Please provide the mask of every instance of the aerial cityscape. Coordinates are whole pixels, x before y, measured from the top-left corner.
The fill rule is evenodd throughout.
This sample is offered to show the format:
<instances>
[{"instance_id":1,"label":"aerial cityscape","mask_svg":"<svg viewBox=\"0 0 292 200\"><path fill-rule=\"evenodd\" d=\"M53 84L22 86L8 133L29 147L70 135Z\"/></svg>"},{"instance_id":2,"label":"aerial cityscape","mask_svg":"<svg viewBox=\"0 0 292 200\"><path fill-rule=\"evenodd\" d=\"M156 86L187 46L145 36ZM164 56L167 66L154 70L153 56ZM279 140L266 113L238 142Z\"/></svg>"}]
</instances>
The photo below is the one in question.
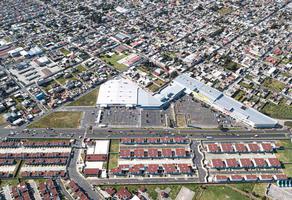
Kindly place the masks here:
<instances>
[{"instance_id":1,"label":"aerial cityscape","mask_svg":"<svg viewBox=\"0 0 292 200\"><path fill-rule=\"evenodd\" d=\"M0 0L0 200L226 200L292 200L292 0L75 0Z\"/></svg>"}]
</instances>

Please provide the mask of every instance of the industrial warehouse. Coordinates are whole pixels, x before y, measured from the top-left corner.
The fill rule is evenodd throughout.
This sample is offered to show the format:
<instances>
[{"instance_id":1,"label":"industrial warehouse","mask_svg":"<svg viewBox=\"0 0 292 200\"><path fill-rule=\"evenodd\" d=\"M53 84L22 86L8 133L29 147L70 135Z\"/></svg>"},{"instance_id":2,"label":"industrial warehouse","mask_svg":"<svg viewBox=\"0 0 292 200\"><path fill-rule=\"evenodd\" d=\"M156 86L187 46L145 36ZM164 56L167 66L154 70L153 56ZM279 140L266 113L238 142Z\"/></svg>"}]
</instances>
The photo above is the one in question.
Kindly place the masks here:
<instances>
[{"instance_id":1,"label":"industrial warehouse","mask_svg":"<svg viewBox=\"0 0 292 200\"><path fill-rule=\"evenodd\" d=\"M277 121L265 115L250 107L248 107L219 91L193 78L187 74L181 74L176 78L166 87L154 94L151 94L143 89L137 84L128 79L122 78L111 80L101 85L98 96L97 105L101 107L115 106L138 107L145 109L162 109L168 106L172 101L176 100L185 94L191 95L195 98L209 105L213 108L233 118L238 121L255 128L272 128L277 125Z\"/></svg>"}]
</instances>

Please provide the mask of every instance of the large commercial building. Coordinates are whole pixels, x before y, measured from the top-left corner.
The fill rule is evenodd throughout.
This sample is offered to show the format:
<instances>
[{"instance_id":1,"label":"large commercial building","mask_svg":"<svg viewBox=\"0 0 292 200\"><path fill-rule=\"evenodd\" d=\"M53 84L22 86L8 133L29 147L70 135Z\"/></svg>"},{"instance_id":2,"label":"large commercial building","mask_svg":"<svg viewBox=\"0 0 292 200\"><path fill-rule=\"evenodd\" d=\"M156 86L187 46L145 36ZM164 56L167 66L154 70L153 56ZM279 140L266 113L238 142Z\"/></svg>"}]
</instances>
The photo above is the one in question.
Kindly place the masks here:
<instances>
[{"instance_id":1,"label":"large commercial building","mask_svg":"<svg viewBox=\"0 0 292 200\"><path fill-rule=\"evenodd\" d=\"M181 74L170 83L169 85L153 95L149 93L130 80L122 78L111 80L101 85L97 102L97 105L104 107L116 105L121 106L121 105L129 107L140 107L146 109L160 109L168 106L170 102L178 98L184 94L191 94L196 98L204 102L213 108L237 120L255 128L271 128L276 127L277 121L263 114L252 108L248 107L219 91L191 77L187 74Z\"/></svg>"},{"instance_id":2,"label":"large commercial building","mask_svg":"<svg viewBox=\"0 0 292 200\"><path fill-rule=\"evenodd\" d=\"M130 80L122 78L112 80L108 81L100 86L99 93L97 101L97 105L102 107L115 106L139 107L146 109L160 109L168 105L170 101L177 97L181 94L183 94L184 88L176 84L172 83L167 87L162 90L154 95L153 95L146 91L137 84Z\"/></svg>"},{"instance_id":3,"label":"large commercial building","mask_svg":"<svg viewBox=\"0 0 292 200\"><path fill-rule=\"evenodd\" d=\"M224 93L217 90L193 78L186 74L184 74L179 76L175 81L185 86L187 92L192 91L193 96L198 99L208 104L215 109L220 111L225 114L230 116L235 119L255 128L271 128L276 127L277 121L263 114L252 108L248 107L241 103L228 96L224 95Z\"/></svg>"}]
</instances>

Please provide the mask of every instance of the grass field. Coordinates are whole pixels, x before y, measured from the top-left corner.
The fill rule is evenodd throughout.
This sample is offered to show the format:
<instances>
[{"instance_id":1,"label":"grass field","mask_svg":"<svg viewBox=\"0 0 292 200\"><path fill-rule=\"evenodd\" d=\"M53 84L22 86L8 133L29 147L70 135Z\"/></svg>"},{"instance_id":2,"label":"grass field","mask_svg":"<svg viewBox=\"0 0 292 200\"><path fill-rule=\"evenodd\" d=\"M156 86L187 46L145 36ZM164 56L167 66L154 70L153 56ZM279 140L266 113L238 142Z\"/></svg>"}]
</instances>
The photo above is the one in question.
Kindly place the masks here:
<instances>
[{"instance_id":1,"label":"grass field","mask_svg":"<svg viewBox=\"0 0 292 200\"><path fill-rule=\"evenodd\" d=\"M158 195L155 189L158 188L162 190L168 188L172 189L171 190L170 195L169 193L170 198L174 200L177 195L182 187L182 185L143 185L144 188L146 188L146 190L150 197L154 200L158 199ZM136 192L142 186L140 185L126 185L125 187L131 192ZM200 186L195 184L186 184L184 185L183 185L191 190L196 191L200 189ZM122 187L124 187L125 186L114 185L116 186L112 186L118 190ZM100 188L105 188L109 186L107 186L103 186Z\"/></svg>"},{"instance_id":2,"label":"grass field","mask_svg":"<svg viewBox=\"0 0 292 200\"><path fill-rule=\"evenodd\" d=\"M243 200L248 199L247 197L237 192L230 188L223 185L217 186L205 186L198 184L178 184L176 185L143 185L150 197L150 198L154 200L159 199L158 195L155 189L158 188L162 190L168 188L172 189L171 190L169 196L170 198L174 200L182 187L183 186L195 192L195 195L194 200L224 200L228 199L233 200ZM125 185L125 186L128 190L133 193L137 191L142 186L140 185ZM115 185L111 187L115 187L118 191L121 187L125 187L119 185ZM101 186L101 188L105 188L110 186ZM260 190L258 191L262 192L262 186L260 186ZM251 191L254 190L254 187L250 187Z\"/></svg>"},{"instance_id":3,"label":"grass field","mask_svg":"<svg viewBox=\"0 0 292 200\"><path fill-rule=\"evenodd\" d=\"M0 186L2 187L8 185L16 186L19 182L18 178L11 178L13 179L1 180L0 181Z\"/></svg>"},{"instance_id":4,"label":"grass field","mask_svg":"<svg viewBox=\"0 0 292 200\"><path fill-rule=\"evenodd\" d=\"M284 150L277 150L276 156L280 161L285 163L286 162L291 163L292 161L292 144L290 140L282 140L278 142L277 145L285 147L284 148ZM284 170L285 174L286 174L290 177L292 177L292 164L284 164Z\"/></svg>"},{"instance_id":5,"label":"grass field","mask_svg":"<svg viewBox=\"0 0 292 200\"><path fill-rule=\"evenodd\" d=\"M214 200L212 199L220 200L224 200L228 199L233 200L243 200L248 199L247 197L235 191L228 187L224 186L207 186L207 187L203 192L200 198L198 199L203 200Z\"/></svg>"},{"instance_id":6,"label":"grass field","mask_svg":"<svg viewBox=\"0 0 292 200\"><path fill-rule=\"evenodd\" d=\"M44 117L39 120L34 122L30 125L29 124L29 128L49 128L47 127L54 128L77 128L79 127L82 115L82 112L54 112Z\"/></svg>"},{"instance_id":7,"label":"grass field","mask_svg":"<svg viewBox=\"0 0 292 200\"><path fill-rule=\"evenodd\" d=\"M257 183L259 184L255 184L253 189L252 192L253 194L257 196L264 197L265 195L268 184L269 183Z\"/></svg>"},{"instance_id":8,"label":"grass field","mask_svg":"<svg viewBox=\"0 0 292 200\"><path fill-rule=\"evenodd\" d=\"M68 79L68 81L71 80L79 80L75 77L73 76L69 78L67 78L61 77L55 80L58 82L62 85L64 85Z\"/></svg>"},{"instance_id":9,"label":"grass field","mask_svg":"<svg viewBox=\"0 0 292 200\"><path fill-rule=\"evenodd\" d=\"M126 57L128 55L124 54L114 54L111 56L106 55L102 54L101 53L100 57L102 60L110 65L111 65L115 68L120 71L122 71L128 68L126 67L128 66L118 63L118 61Z\"/></svg>"},{"instance_id":10,"label":"grass field","mask_svg":"<svg viewBox=\"0 0 292 200\"><path fill-rule=\"evenodd\" d=\"M245 92L241 90L237 91L239 92L236 92L233 98L238 101L242 101L243 100L245 96Z\"/></svg>"},{"instance_id":11,"label":"grass field","mask_svg":"<svg viewBox=\"0 0 292 200\"><path fill-rule=\"evenodd\" d=\"M110 148L110 152L113 153L119 153L119 142L120 144L119 140L111 140Z\"/></svg>"},{"instance_id":12,"label":"grass field","mask_svg":"<svg viewBox=\"0 0 292 200\"><path fill-rule=\"evenodd\" d=\"M95 106L96 104L97 99L98 95L99 88L97 88L95 89L89 93L72 102L69 104L67 105L70 106Z\"/></svg>"},{"instance_id":13,"label":"grass field","mask_svg":"<svg viewBox=\"0 0 292 200\"><path fill-rule=\"evenodd\" d=\"M281 92L285 87L285 84L275 79L268 78L264 80L263 85L264 86L272 90L277 92Z\"/></svg>"},{"instance_id":14,"label":"grass field","mask_svg":"<svg viewBox=\"0 0 292 200\"><path fill-rule=\"evenodd\" d=\"M277 150L277 153L276 154L280 161L281 160L283 162L292 162L292 144L290 140L282 140L278 142L277 145L285 147L284 148L284 150Z\"/></svg>"},{"instance_id":15,"label":"grass field","mask_svg":"<svg viewBox=\"0 0 292 200\"><path fill-rule=\"evenodd\" d=\"M283 119L292 119L292 106L284 105L277 105L270 102L269 102L262 108L261 112L270 116L274 118Z\"/></svg>"},{"instance_id":16,"label":"grass field","mask_svg":"<svg viewBox=\"0 0 292 200\"><path fill-rule=\"evenodd\" d=\"M285 164L284 167L284 172L288 177L292 177L292 164Z\"/></svg>"},{"instance_id":17,"label":"grass field","mask_svg":"<svg viewBox=\"0 0 292 200\"><path fill-rule=\"evenodd\" d=\"M78 70L78 74L80 72L82 72L86 71L86 69L83 65L79 65L75 68Z\"/></svg>"},{"instance_id":18,"label":"grass field","mask_svg":"<svg viewBox=\"0 0 292 200\"><path fill-rule=\"evenodd\" d=\"M64 48L62 48L61 47L60 52L64 54L64 56L66 56L70 54L71 52L68 50Z\"/></svg>"},{"instance_id":19,"label":"grass field","mask_svg":"<svg viewBox=\"0 0 292 200\"><path fill-rule=\"evenodd\" d=\"M111 153L110 155L109 153L108 169L112 169L117 167L118 163L119 154L115 153Z\"/></svg>"}]
</instances>

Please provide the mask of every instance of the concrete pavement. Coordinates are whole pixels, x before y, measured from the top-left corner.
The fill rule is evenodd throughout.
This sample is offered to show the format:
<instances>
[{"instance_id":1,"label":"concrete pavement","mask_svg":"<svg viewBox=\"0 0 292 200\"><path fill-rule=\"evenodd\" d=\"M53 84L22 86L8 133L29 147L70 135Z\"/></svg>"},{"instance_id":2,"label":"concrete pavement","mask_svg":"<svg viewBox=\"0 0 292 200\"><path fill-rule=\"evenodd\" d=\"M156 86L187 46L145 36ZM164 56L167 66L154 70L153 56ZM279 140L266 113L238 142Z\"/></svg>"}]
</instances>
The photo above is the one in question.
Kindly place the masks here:
<instances>
[{"instance_id":1,"label":"concrete pavement","mask_svg":"<svg viewBox=\"0 0 292 200\"><path fill-rule=\"evenodd\" d=\"M73 154L74 152L73 158L72 158L68 167L68 171L69 177L70 179L75 181L79 186L85 190L90 199L96 200L97 199L104 199L99 194L94 191L92 187L86 179L78 172L77 165L78 160L80 153L80 149L73 149Z\"/></svg>"}]
</instances>

